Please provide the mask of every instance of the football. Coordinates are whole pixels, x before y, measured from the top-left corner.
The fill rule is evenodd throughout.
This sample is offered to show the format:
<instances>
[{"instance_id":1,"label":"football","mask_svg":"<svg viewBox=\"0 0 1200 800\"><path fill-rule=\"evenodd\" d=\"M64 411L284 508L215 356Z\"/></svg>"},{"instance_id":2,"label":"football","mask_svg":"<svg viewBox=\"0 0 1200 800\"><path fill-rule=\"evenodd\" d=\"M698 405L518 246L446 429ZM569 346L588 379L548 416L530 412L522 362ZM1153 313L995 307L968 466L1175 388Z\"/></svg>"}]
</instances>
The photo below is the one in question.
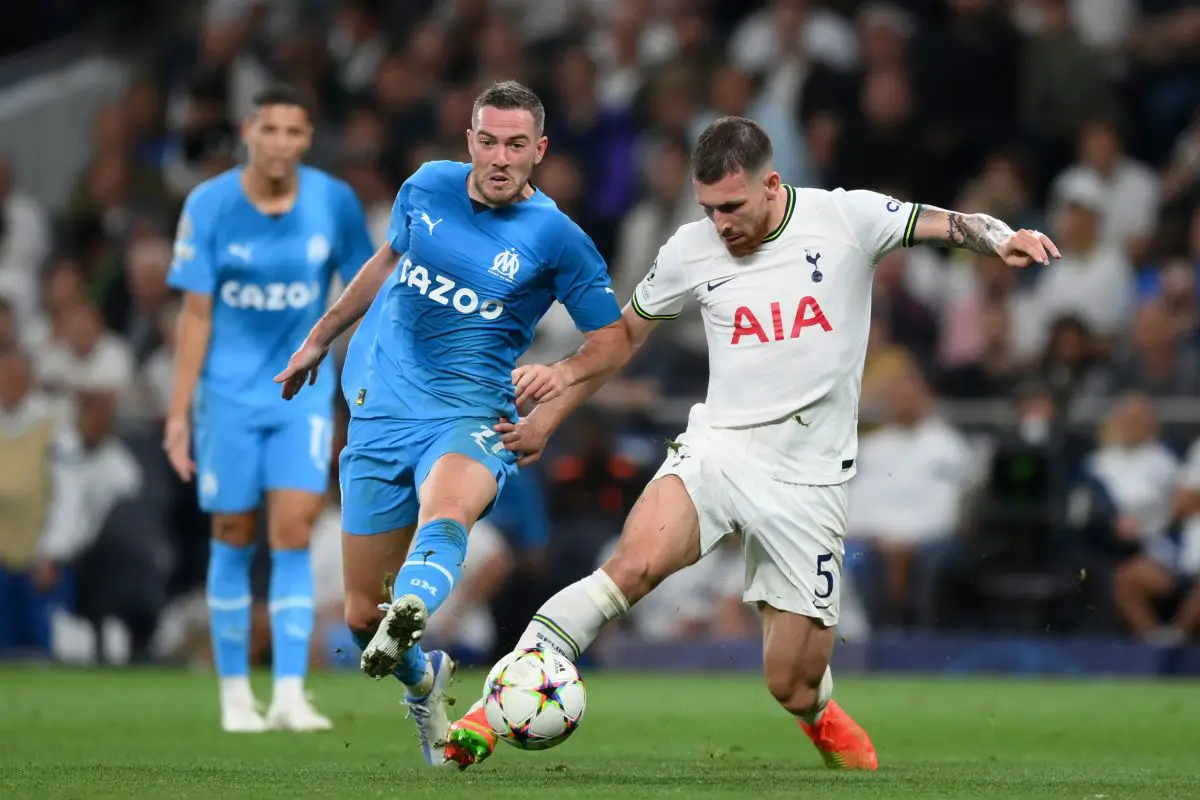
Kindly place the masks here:
<instances>
[{"instance_id":1,"label":"football","mask_svg":"<svg viewBox=\"0 0 1200 800\"><path fill-rule=\"evenodd\" d=\"M578 726L584 714L586 699L584 684L576 668L570 661L555 653L536 649L515 651L500 660L491 670L485 682L485 712L489 726L505 742L522 750L541 750L551 748L565 741Z\"/></svg>"}]
</instances>

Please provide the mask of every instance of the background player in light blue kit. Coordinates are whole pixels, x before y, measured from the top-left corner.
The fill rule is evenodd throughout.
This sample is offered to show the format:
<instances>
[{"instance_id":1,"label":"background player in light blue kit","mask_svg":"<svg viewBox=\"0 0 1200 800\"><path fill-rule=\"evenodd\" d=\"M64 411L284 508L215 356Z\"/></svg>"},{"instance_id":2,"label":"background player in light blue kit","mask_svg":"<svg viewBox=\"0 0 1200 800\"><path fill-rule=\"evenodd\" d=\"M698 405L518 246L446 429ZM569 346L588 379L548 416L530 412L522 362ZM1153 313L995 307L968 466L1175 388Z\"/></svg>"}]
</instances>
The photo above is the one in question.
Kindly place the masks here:
<instances>
[{"instance_id":1,"label":"background player in light blue kit","mask_svg":"<svg viewBox=\"0 0 1200 800\"><path fill-rule=\"evenodd\" d=\"M393 673L404 685L429 764L443 763L437 746L450 727L443 695L454 666L443 652L423 653L417 644L427 619L448 596L461 572L468 530L487 513L515 467L516 456L505 449L492 427L502 418L515 419L518 407L561 390L562 372L542 367L513 369L532 339L536 324L556 299L564 304L585 336L584 348L564 364L569 377L573 359L588 359L613 336L625 336L605 264L589 238L528 180L547 147L542 104L530 90L512 81L490 86L476 99L467 141L472 163L434 162L423 165L403 185L394 204L388 239L317 326L277 379L290 399L311 379L331 343L376 302L352 341L343 384L353 414L341 466L347 623L364 649L361 667L376 678ZM384 575L396 575L390 598L379 591Z\"/></svg>"},{"instance_id":2,"label":"background player in light blue kit","mask_svg":"<svg viewBox=\"0 0 1200 800\"><path fill-rule=\"evenodd\" d=\"M334 380L327 374L299 403L282 403L268 376L284 363L325 309L328 287L335 270L348 282L373 252L361 206L348 185L318 170L299 165L312 140L311 118L302 98L285 87L259 93L242 132L249 155L248 163L201 184L188 195L178 228L175 258L167 281L185 294L179 326L177 364L164 445L173 467L185 481L197 474L200 505L213 519L207 591L214 656L220 680L221 722L226 731L315 730L331 728L331 722L312 708L303 689L314 617L312 573L308 549L311 528L323 505L330 458ZM266 494L272 566L269 593L275 692L265 720L260 714L248 680L251 607L250 569L262 495Z\"/></svg>"}]
</instances>

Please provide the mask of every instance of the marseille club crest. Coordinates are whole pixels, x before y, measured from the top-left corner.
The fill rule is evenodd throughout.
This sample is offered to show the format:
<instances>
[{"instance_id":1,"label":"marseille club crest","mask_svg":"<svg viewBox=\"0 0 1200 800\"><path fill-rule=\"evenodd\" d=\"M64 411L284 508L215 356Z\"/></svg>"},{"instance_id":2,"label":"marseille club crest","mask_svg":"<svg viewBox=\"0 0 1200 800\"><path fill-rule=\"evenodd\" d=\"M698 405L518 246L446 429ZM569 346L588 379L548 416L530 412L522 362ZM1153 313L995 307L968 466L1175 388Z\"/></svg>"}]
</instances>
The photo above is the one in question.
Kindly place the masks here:
<instances>
[{"instance_id":1,"label":"marseille club crest","mask_svg":"<svg viewBox=\"0 0 1200 800\"><path fill-rule=\"evenodd\" d=\"M491 269L488 271L510 282L514 280L520 267L519 254L513 249L507 249L495 256Z\"/></svg>"}]
</instances>

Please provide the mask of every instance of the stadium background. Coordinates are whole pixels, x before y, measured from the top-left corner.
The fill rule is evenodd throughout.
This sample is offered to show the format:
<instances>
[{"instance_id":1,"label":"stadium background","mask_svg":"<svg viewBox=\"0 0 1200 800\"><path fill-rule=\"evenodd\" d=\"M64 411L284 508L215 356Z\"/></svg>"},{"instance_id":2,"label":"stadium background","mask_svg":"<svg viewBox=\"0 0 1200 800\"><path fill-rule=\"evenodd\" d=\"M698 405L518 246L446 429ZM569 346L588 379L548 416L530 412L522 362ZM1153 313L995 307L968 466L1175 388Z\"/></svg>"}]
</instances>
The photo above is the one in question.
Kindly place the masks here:
<instances>
[{"instance_id":1,"label":"stadium background","mask_svg":"<svg viewBox=\"0 0 1200 800\"><path fill-rule=\"evenodd\" d=\"M240 160L237 127L255 90L276 79L300 85L317 101L316 139L308 161L351 182L379 239L397 187L419 162L463 157L472 98L489 80L517 77L545 99L550 150L534 181L593 236L626 298L670 231L699 215L687 179L687 153L701 127L720 113L756 117L773 136L782 177L798 186L867 188L959 210L985 212L1053 235L1065 258L1047 271L1009 272L992 260L919 248L893 254L879 265L861 414L860 476L855 481L839 668L1056 672L1199 673L1200 598L1188 593L1200 565L1200 404L1200 10L1184 0L917 0L905 3L798 0L217 0L199 2L46 0L0 11L0 348L28 354L34 374L27 388L17 359L3 359L0 388L0 658L44 657L37 624L48 613L57 660L204 664L209 657L202 598L208 524L159 451L177 304L164 284L179 205L190 187ZM562 430L538 468L522 473L472 549L472 602L451 611L436 635L483 662L512 642L533 609L556 589L593 569L707 380L703 333L695 313L660 328L638 360ZM760 657L755 620L736 602L740 568L735 547L668 581L595 653L598 661L648 667L755 667ZM11 521L53 505L28 479L45 472L56 448L30 451L18 432L28 406L56 416L79 453L71 519L57 518L55 562L29 559L34 546ZM322 637L314 657L319 666L348 667L339 609L336 486L316 542ZM560 358L577 341L560 308L546 317L529 359ZM256 636L260 660L269 644L262 613Z\"/></svg>"}]
</instances>

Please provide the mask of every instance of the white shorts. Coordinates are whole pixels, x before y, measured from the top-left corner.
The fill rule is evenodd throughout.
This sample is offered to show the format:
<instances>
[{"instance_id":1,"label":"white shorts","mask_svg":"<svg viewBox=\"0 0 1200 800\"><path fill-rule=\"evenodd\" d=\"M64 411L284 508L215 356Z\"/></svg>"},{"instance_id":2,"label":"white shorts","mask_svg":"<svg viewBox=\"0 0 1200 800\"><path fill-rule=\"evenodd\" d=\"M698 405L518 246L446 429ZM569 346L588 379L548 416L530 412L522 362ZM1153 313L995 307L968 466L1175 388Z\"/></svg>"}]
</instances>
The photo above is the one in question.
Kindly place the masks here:
<instances>
[{"instance_id":1,"label":"white shorts","mask_svg":"<svg viewBox=\"0 0 1200 800\"><path fill-rule=\"evenodd\" d=\"M820 620L825 626L835 626L838 620L848 502L848 482L831 485L792 484L769 478L729 440L734 431L716 431L692 424L670 447L670 452L654 478L676 474L684 483L699 516L701 555L709 553L729 536L740 532L746 565L744 602L762 602L774 608Z\"/></svg>"}]
</instances>

